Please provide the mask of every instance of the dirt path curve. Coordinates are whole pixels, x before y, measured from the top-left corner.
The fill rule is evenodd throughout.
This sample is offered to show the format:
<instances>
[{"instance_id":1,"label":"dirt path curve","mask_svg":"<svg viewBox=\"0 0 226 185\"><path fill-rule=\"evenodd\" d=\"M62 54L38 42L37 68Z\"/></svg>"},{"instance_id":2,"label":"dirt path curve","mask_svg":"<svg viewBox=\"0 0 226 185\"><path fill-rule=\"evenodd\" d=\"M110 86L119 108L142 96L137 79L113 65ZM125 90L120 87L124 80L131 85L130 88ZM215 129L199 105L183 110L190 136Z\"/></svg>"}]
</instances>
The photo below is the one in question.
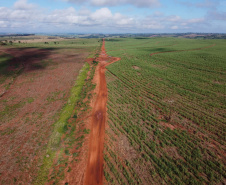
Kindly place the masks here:
<instances>
[{"instance_id":1,"label":"dirt path curve","mask_svg":"<svg viewBox=\"0 0 226 185\"><path fill-rule=\"evenodd\" d=\"M107 85L105 76L105 72L106 66L119 60L121 59L119 58L111 57L107 56L105 49L105 41L103 38L103 44L101 50L100 56L96 59L99 63L97 67L94 79L96 80L96 88L97 98L94 104L92 112L91 123L91 131L89 149L89 155L87 167L85 174L84 184L87 185L102 185L103 183L103 155L104 143L105 131L106 117L107 89Z\"/></svg>"}]
</instances>

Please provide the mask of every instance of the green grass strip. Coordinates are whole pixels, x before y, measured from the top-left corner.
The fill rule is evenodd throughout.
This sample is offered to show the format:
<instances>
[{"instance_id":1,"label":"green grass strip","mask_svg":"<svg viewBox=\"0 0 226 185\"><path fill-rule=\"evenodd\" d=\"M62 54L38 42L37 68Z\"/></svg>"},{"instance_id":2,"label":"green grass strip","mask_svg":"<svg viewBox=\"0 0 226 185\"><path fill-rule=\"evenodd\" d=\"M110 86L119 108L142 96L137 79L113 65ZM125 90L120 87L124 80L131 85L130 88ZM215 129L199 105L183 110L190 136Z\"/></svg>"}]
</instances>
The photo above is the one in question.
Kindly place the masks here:
<instances>
[{"instance_id":1,"label":"green grass strip","mask_svg":"<svg viewBox=\"0 0 226 185\"><path fill-rule=\"evenodd\" d=\"M85 84L85 80L87 77L87 73L89 70L90 65L87 62L80 71L79 75L74 86L71 90L71 94L69 99L67 103L64 107L60 115L59 119L54 125L53 131L50 137L50 139L48 143L46 153L44 157L43 158L43 162L42 166L41 166L37 177L34 184L40 185L44 184L48 180L48 176L50 168L52 167L54 158L56 157L56 153L59 149L61 141L61 136L62 138L63 133L65 133L65 129L67 126L67 121L71 116L74 108L80 97L81 91L82 93L83 85Z\"/></svg>"}]
</instances>

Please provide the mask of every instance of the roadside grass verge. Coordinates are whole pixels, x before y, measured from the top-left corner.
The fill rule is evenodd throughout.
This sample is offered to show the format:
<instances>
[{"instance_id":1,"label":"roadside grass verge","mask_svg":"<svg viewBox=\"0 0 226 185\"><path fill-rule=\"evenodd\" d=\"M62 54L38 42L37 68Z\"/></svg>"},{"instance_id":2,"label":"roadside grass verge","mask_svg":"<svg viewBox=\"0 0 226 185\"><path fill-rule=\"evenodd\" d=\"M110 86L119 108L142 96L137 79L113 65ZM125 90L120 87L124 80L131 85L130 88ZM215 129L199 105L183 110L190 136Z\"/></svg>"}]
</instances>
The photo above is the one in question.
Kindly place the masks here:
<instances>
[{"instance_id":1,"label":"roadside grass verge","mask_svg":"<svg viewBox=\"0 0 226 185\"><path fill-rule=\"evenodd\" d=\"M73 113L68 121L67 127L64 127L66 131L62 138L61 149L60 148L61 153L54 158L54 162L51 168L50 173L48 177L48 183L55 184L60 184L64 182L66 176L73 176L77 165L81 164L85 159L87 154L82 152L84 144L87 140L86 135L90 134L90 130L86 123L88 118L91 113L90 101L93 99L93 91L95 88L95 84L92 83L97 63L93 62L88 64L90 64L90 69L87 75L86 83L83 86L82 92L79 100L74 108ZM84 170L85 166L79 169L80 171ZM68 184L73 183L69 181Z\"/></svg>"},{"instance_id":2,"label":"roadside grass verge","mask_svg":"<svg viewBox=\"0 0 226 185\"><path fill-rule=\"evenodd\" d=\"M35 184L45 184L45 183L48 179L49 170L53 164L53 161L56 156L56 152L60 150L61 140L62 135L67 131L67 128L68 120L71 116L73 112L75 106L78 101L79 101L81 92L82 92L83 86L85 84L85 80L87 76L87 74L89 70L89 65L90 64L86 63L85 64L81 70L79 75L74 86L71 90L71 94L69 99L67 103L62 110L59 120L55 123L53 127L54 127L47 146L46 153L43 158L42 161L42 166L41 166L37 177L34 183ZM61 152L62 153L63 149Z\"/></svg>"}]
</instances>

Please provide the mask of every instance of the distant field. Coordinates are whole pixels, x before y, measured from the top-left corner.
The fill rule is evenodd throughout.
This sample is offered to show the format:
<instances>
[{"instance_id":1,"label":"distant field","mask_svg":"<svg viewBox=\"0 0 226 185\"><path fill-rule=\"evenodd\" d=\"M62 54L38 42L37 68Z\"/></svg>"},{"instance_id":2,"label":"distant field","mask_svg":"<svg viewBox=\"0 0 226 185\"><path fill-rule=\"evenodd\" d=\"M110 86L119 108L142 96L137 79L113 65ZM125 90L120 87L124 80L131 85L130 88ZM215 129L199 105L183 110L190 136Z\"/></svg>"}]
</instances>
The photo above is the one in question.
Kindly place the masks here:
<instances>
[{"instance_id":1,"label":"distant field","mask_svg":"<svg viewBox=\"0 0 226 185\"><path fill-rule=\"evenodd\" d=\"M0 38L8 44L0 46L0 184L43 184L48 180L49 172L53 163L53 159L58 159L56 166L63 162L62 156L64 156L64 164L71 151L69 146L78 142L81 147L84 137L83 132L87 134L87 130L83 128L82 133L77 134L76 137L82 137L75 141L75 131L79 126L74 123L78 113L73 110L81 97L86 97L87 89L92 87L87 87L83 84L88 84L87 76L91 66L85 62L87 57L94 57L100 45L99 39L50 39L47 37L40 39L36 37L12 38ZM56 167L51 170L50 178L54 176L51 180L58 181L63 178ZM73 153L74 159L80 153ZM61 172L66 168L61 166ZM9 44L10 39L14 42ZM61 141L62 137L66 141ZM69 123L67 121L71 118Z\"/></svg>"},{"instance_id":2,"label":"distant field","mask_svg":"<svg viewBox=\"0 0 226 185\"><path fill-rule=\"evenodd\" d=\"M19 43L23 44L30 43L47 42L60 41L64 41L65 39L59 37L51 36L42 36L34 35L32 36L4 36L0 37L0 41L3 42L7 41L8 42L12 41L14 44Z\"/></svg>"},{"instance_id":3,"label":"distant field","mask_svg":"<svg viewBox=\"0 0 226 185\"><path fill-rule=\"evenodd\" d=\"M225 114L226 102L225 96L226 70L226 40L210 40L167 38L132 38L130 39L106 39L106 50L109 56L121 57L121 60L108 66L106 74L108 87L108 120L107 139L104 156L105 162L105 178L109 184L207 184L226 184L225 164L226 160L225 124L226 120Z\"/></svg>"}]
</instances>

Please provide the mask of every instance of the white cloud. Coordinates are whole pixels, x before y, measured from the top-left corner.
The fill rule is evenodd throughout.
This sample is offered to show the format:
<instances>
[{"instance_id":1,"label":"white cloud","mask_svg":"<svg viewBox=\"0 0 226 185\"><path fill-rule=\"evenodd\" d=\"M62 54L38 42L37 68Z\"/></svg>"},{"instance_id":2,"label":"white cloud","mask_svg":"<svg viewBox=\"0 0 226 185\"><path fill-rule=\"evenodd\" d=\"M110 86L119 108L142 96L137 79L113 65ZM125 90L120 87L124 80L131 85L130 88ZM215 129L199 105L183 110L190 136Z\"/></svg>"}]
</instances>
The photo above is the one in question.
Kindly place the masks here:
<instances>
[{"instance_id":1,"label":"white cloud","mask_svg":"<svg viewBox=\"0 0 226 185\"><path fill-rule=\"evenodd\" d=\"M160 5L160 4L159 0L63 0L65 1L78 4L85 3L87 3L96 6L115 6L128 5L132 5L138 7L155 7Z\"/></svg>"},{"instance_id":2,"label":"white cloud","mask_svg":"<svg viewBox=\"0 0 226 185\"><path fill-rule=\"evenodd\" d=\"M32 9L36 7L37 6L33 4L29 4L28 5L27 0L18 0L18 1L14 3L14 8L19 10L23 10Z\"/></svg>"},{"instance_id":3,"label":"white cloud","mask_svg":"<svg viewBox=\"0 0 226 185\"><path fill-rule=\"evenodd\" d=\"M152 14L143 18L139 16L129 16L118 12L114 13L107 7L97 9L93 11L84 7L78 10L72 7L64 9L60 9L49 12L34 5L29 4L26 0L18 0L12 8L0 7L0 27L2 30L19 31L17 30L23 31L26 29L32 32L48 31L57 32L77 32L77 30L88 32L119 32L122 30L126 32L169 32L170 30L187 32L188 31L193 31L200 30L207 31L211 26L211 22L209 18L184 19L177 15L165 15L161 12L155 12ZM212 19L225 20L225 13L220 13L216 11L211 11L208 16L212 16ZM103 0L104 2L108 2L108 0ZM122 0L125 2L129 0Z\"/></svg>"},{"instance_id":4,"label":"white cloud","mask_svg":"<svg viewBox=\"0 0 226 185\"><path fill-rule=\"evenodd\" d=\"M93 5L100 6L108 6L106 5L110 6L117 5L119 1L117 0L112 1L106 0L91 0L91 2Z\"/></svg>"},{"instance_id":5,"label":"white cloud","mask_svg":"<svg viewBox=\"0 0 226 185\"><path fill-rule=\"evenodd\" d=\"M77 12L76 11L75 9L71 7L71 8L60 10L56 10L52 12L45 16L41 21L47 23L51 26L57 26L62 25L62 27L66 24L70 27L74 27L78 26L83 27L89 26L96 27L98 26L99 28L104 27L112 27L112 25L116 29L119 27L128 27L132 25L134 25L133 22L133 18L130 18L119 13L117 13L113 14L108 8L102 8L95 10L97 11L92 12L86 9L83 9Z\"/></svg>"},{"instance_id":6,"label":"white cloud","mask_svg":"<svg viewBox=\"0 0 226 185\"><path fill-rule=\"evenodd\" d=\"M81 8L78 12L79 15L87 15L91 14L91 11L89 9L85 8Z\"/></svg>"},{"instance_id":7,"label":"white cloud","mask_svg":"<svg viewBox=\"0 0 226 185\"><path fill-rule=\"evenodd\" d=\"M194 2L183 0L174 0L174 1L187 7L194 7L198 8L211 9L218 7L220 5L220 1L222 0L203 0L200 2L201 1Z\"/></svg>"},{"instance_id":8,"label":"white cloud","mask_svg":"<svg viewBox=\"0 0 226 185\"><path fill-rule=\"evenodd\" d=\"M207 17L209 20L217 20L226 21L226 12L219 12L215 10L212 10L208 12Z\"/></svg>"},{"instance_id":9,"label":"white cloud","mask_svg":"<svg viewBox=\"0 0 226 185\"><path fill-rule=\"evenodd\" d=\"M132 4L138 7L155 7L160 6L160 2L157 0L132 0L131 3ZM130 2L130 0L127 1Z\"/></svg>"},{"instance_id":10,"label":"white cloud","mask_svg":"<svg viewBox=\"0 0 226 185\"><path fill-rule=\"evenodd\" d=\"M16 23L19 21L24 23L28 23L28 21L34 21L43 16L40 14L40 10L36 9L38 7L32 4L27 4L27 1L25 0L19 0L14 4L13 8L0 7L0 20L4 20L7 21L11 24L16 25L16 27L20 26Z\"/></svg>"},{"instance_id":11,"label":"white cloud","mask_svg":"<svg viewBox=\"0 0 226 185\"><path fill-rule=\"evenodd\" d=\"M175 15L173 15L167 16L160 12L154 12L154 13L148 16L144 19L140 21L141 23L140 28L148 29L152 29L158 31L166 30L166 32L170 31L171 30L182 31L182 30L186 32L186 31L190 31L190 30L187 29L192 29L191 31L194 31L198 28L204 28L206 27L208 23L207 22L204 18L190 19L184 19L179 16Z\"/></svg>"},{"instance_id":12,"label":"white cloud","mask_svg":"<svg viewBox=\"0 0 226 185\"><path fill-rule=\"evenodd\" d=\"M195 18L197 19L192 19L188 20L188 23L201 23L205 21L205 19L201 18Z\"/></svg>"},{"instance_id":13,"label":"white cloud","mask_svg":"<svg viewBox=\"0 0 226 185\"><path fill-rule=\"evenodd\" d=\"M113 16L111 12L108 8L103 8L96 10L92 15L91 13L91 18L96 21L98 20L103 21L101 20L112 19Z\"/></svg>"},{"instance_id":14,"label":"white cloud","mask_svg":"<svg viewBox=\"0 0 226 185\"><path fill-rule=\"evenodd\" d=\"M0 28L7 28L9 25L7 21L0 21Z\"/></svg>"},{"instance_id":15,"label":"white cloud","mask_svg":"<svg viewBox=\"0 0 226 185\"><path fill-rule=\"evenodd\" d=\"M203 0L205 1L195 4L196 7L203 8L213 8L219 5L219 0Z\"/></svg>"},{"instance_id":16,"label":"white cloud","mask_svg":"<svg viewBox=\"0 0 226 185\"><path fill-rule=\"evenodd\" d=\"M143 29L152 30L158 30L163 29L166 27L164 25L160 24L155 21L151 22L150 22L146 24L142 25Z\"/></svg>"},{"instance_id":17,"label":"white cloud","mask_svg":"<svg viewBox=\"0 0 226 185\"><path fill-rule=\"evenodd\" d=\"M10 11L11 13L10 9L4 7L0 7L0 18L2 19L6 19L9 15Z\"/></svg>"},{"instance_id":18,"label":"white cloud","mask_svg":"<svg viewBox=\"0 0 226 185\"><path fill-rule=\"evenodd\" d=\"M169 16L165 18L168 20L166 21L175 22L179 22L181 20L180 16Z\"/></svg>"},{"instance_id":19,"label":"white cloud","mask_svg":"<svg viewBox=\"0 0 226 185\"><path fill-rule=\"evenodd\" d=\"M136 25L136 20L135 22L134 18L130 18L123 15L119 13L116 13L113 18L113 19L118 26L123 27L123 26L126 27L134 27L132 26Z\"/></svg>"},{"instance_id":20,"label":"white cloud","mask_svg":"<svg viewBox=\"0 0 226 185\"><path fill-rule=\"evenodd\" d=\"M180 27L177 26L171 26L171 29L176 30Z\"/></svg>"}]
</instances>

